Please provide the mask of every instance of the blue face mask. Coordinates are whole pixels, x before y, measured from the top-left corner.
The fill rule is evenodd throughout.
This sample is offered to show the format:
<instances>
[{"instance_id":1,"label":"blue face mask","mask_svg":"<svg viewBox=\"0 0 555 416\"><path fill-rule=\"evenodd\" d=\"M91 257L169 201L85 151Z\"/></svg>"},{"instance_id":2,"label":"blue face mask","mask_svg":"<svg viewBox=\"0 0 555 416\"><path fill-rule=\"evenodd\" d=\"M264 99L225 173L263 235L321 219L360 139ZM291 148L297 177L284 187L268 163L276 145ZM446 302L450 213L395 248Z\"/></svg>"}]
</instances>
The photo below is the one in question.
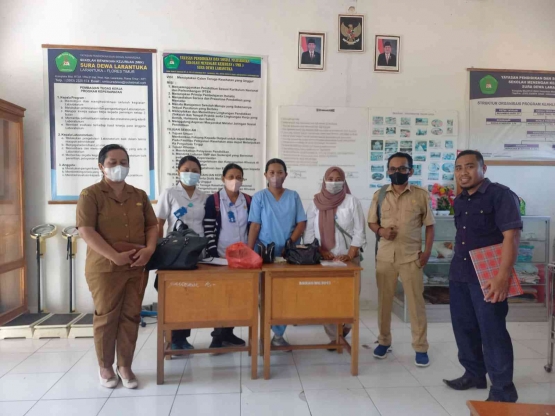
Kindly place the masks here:
<instances>
[{"instance_id":1,"label":"blue face mask","mask_svg":"<svg viewBox=\"0 0 555 416\"><path fill-rule=\"evenodd\" d=\"M183 184L187 186L196 186L198 183L200 178L200 174L199 173L189 172L180 172L180 179Z\"/></svg>"}]
</instances>

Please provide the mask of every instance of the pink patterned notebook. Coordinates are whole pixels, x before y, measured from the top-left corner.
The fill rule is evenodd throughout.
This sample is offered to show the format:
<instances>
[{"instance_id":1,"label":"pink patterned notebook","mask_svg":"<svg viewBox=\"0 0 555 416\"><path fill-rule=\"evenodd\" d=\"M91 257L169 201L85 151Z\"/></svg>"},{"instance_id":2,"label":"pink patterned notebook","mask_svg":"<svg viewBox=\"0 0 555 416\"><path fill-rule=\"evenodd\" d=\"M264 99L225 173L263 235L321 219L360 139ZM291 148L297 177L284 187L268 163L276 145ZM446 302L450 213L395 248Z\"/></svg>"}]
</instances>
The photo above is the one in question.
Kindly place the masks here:
<instances>
[{"instance_id":1,"label":"pink patterned notebook","mask_svg":"<svg viewBox=\"0 0 555 416\"><path fill-rule=\"evenodd\" d=\"M486 247L470 251L470 256L472 261L481 285L482 286L497 275L500 265L501 260L502 244ZM523 291L514 267L513 266L510 282L508 297L512 297L522 295ZM484 296L487 296L489 290L483 288Z\"/></svg>"}]
</instances>

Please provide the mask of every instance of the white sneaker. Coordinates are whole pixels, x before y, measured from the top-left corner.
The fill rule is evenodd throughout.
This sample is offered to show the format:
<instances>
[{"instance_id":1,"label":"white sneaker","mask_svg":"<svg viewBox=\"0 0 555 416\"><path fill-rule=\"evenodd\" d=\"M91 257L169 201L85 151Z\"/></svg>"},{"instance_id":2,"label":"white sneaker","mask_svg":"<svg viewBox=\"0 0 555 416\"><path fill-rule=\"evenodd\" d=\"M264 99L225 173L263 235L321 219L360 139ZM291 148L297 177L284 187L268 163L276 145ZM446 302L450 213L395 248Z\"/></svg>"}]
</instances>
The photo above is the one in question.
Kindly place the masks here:
<instances>
[{"instance_id":1,"label":"white sneaker","mask_svg":"<svg viewBox=\"0 0 555 416\"><path fill-rule=\"evenodd\" d=\"M119 382L119 379L117 374L113 377L106 379L102 378L99 368L99 374L98 372L100 383L100 385L106 388L112 389L116 388Z\"/></svg>"},{"instance_id":2,"label":"white sneaker","mask_svg":"<svg viewBox=\"0 0 555 416\"><path fill-rule=\"evenodd\" d=\"M121 378L122 383L125 388L130 389L134 389L138 387L138 382L136 378L132 379L127 379L123 378L120 372L119 373L119 368L116 368L117 375Z\"/></svg>"},{"instance_id":3,"label":"white sneaker","mask_svg":"<svg viewBox=\"0 0 555 416\"><path fill-rule=\"evenodd\" d=\"M275 335L274 336L271 341L271 345L275 347L288 347L291 345L283 338L285 337ZM288 352L292 351L290 350L286 351Z\"/></svg>"}]
</instances>

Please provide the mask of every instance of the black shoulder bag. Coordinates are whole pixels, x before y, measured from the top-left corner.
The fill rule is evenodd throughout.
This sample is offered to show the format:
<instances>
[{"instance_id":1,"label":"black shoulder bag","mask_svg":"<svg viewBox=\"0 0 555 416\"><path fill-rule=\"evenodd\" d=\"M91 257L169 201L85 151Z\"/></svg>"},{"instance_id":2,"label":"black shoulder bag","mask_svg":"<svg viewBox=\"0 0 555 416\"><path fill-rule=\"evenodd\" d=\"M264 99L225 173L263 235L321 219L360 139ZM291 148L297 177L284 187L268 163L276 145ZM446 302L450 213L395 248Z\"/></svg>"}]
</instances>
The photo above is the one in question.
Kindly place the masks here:
<instances>
[{"instance_id":1,"label":"black shoulder bag","mask_svg":"<svg viewBox=\"0 0 555 416\"><path fill-rule=\"evenodd\" d=\"M319 264L321 259L321 255L319 251L319 241L315 238L313 242L309 245L297 245L290 239L287 240L285 250L285 258L289 264L303 265L312 265Z\"/></svg>"},{"instance_id":2,"label":"black shoulder bag","mask_svg":"<svg viewBox=\"0 0 555 416\"><path fill-rule=\"evenodd\" d=\"M168 233L166 237L158 240L156 249L150 260L145 267L146 270L192 270L197 268L199 257L208 244L208 238L201 237L180 220L178 220L175 225L173 231Z\"/></svg>"}]
</instances>

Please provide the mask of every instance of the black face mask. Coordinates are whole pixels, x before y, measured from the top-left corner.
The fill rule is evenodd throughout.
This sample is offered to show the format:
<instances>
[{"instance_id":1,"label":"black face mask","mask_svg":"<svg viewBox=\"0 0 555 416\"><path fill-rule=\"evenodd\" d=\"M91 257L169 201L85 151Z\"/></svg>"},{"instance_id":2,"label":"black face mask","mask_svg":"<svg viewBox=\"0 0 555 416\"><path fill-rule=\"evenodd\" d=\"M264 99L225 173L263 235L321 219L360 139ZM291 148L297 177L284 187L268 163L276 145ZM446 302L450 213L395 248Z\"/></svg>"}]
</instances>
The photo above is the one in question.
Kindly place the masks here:
<instances>
[{"instance_id":1,"label":"black face mask","mask_svg":"<svg viewBox=\"0 0 555 416\"><path fill-rule=\"evenodd\" d=\"M396 172L393 174L389 175L389 177L393 185L403 185L408 182L409 177L409 173L404 173Z\"/></svg>"}]
</instances>

